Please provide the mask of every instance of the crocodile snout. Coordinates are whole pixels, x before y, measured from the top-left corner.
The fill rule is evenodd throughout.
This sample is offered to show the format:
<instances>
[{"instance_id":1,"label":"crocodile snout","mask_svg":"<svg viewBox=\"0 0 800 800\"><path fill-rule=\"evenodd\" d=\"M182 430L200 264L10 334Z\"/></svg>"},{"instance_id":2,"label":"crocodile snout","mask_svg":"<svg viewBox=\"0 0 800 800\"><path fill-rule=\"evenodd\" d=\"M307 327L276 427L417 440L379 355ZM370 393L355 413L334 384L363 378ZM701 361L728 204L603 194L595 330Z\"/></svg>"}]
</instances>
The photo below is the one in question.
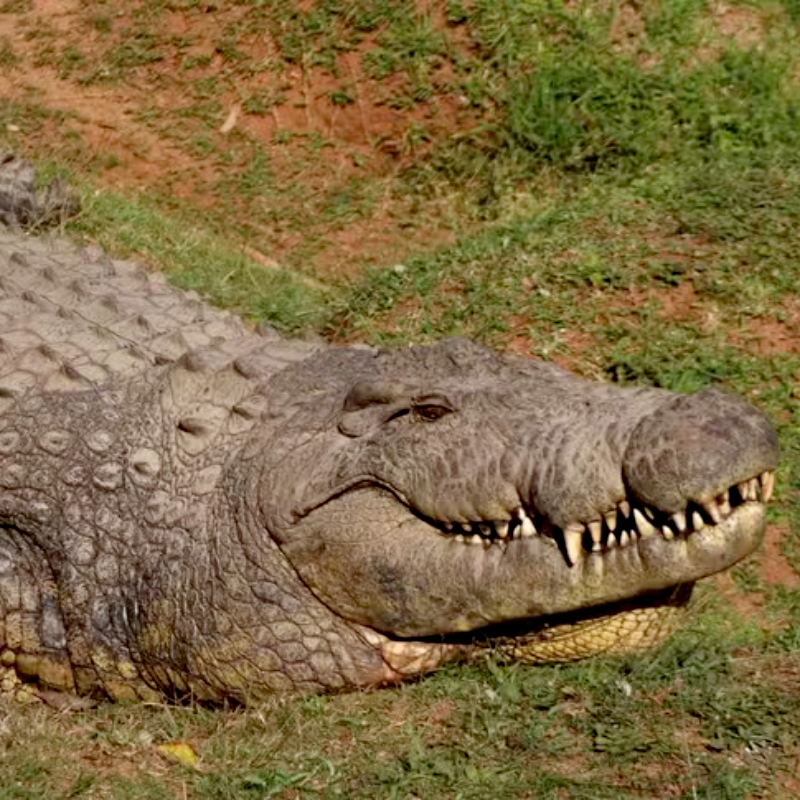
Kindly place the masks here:
<instances>
[{"instance_id":1,"label":"crocodile snout","mask_svg":"<svg viewBox=\"0 0 800 800\"><path fill-rule=\"evenodd\" d=\"M701 504L718 496L731 486L745 482L776 468L778 456L778 442L775 430L764 414L741 399L717 390L710 389L691 395L680 395L644 418L634 430L628 443L623 461L625 481L631 494L667 513L681 512L690 500Z\"/></svg>"}]
</instances>

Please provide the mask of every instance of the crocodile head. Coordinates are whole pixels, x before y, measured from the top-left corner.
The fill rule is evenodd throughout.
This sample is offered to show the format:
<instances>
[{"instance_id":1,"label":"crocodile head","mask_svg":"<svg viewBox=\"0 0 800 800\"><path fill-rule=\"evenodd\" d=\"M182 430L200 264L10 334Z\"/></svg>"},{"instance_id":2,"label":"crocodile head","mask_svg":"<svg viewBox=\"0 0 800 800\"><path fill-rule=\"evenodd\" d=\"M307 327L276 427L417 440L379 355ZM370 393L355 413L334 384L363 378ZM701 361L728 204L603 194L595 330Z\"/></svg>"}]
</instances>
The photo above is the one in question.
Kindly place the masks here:
<instances>
[{"instance_id":1,"label":"crocodile head","mask_svg":"<svg viewBox=\"0 0 800 800\"><path fill-rule=\"evenodd\" d=\"M486 637L500 623L556 620L565 614L587 615L642 601L728 568L752 552L760 540L777 457L777 435L763 414L740 399L713 389L686 395L655 389L629 388L582 380L550 364L503 356L461 339L392 352L330 351L291 374L278 393L286 408L277 412L268 444L254 442L246 458L260 458L258 505L261 518L305 585L340 617L396 640L443 640L470 632Z\"/></svg>"}]
</instances>

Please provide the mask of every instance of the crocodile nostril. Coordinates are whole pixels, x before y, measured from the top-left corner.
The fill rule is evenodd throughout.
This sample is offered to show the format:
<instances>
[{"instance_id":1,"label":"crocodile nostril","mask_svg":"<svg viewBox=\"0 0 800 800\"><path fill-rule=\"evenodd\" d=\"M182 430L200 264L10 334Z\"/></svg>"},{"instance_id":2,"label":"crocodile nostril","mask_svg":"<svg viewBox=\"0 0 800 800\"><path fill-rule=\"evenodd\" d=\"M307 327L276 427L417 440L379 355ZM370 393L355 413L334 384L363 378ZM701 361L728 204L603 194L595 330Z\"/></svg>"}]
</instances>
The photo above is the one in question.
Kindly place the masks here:
<instances>
[{"instance_id":1,"label":"crocodile nostril","mask_svg":"<svg viewBox=\"0 0 800 800\"><path fill-rule=\"evenodd\" d=\"M772 426L762 413L739 398L714 390L707 390L698 394L678 396L642 420L632 433L623 458L625 480L630 491L637 499L671 513L683 510L689 501L696 501L705 508L705 516L714 523L730 509L732 487L750 497L752 490L749 482L756 476L775 470L778 452L777 436Z\"/></svg>"}]
</instances>

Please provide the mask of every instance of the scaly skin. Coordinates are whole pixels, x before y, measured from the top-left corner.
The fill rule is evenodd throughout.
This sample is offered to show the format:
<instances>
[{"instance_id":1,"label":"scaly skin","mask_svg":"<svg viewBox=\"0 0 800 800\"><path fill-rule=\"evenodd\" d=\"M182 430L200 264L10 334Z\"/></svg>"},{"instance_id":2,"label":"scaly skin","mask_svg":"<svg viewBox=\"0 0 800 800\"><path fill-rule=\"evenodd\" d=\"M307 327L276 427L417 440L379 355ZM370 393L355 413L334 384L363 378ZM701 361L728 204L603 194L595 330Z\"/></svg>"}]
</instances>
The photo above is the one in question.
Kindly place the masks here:
<instances>
[{"instance_id":1,"label":"scaly skin","mask_svg":"<svg viewBox=\"0 0 800 800\"><path fill-rule=\"evenodd\" d=\"M75 215L80 207L78 201L62 179L54 179L41 190L37 192L35 170L31 164L9 152L0 151L0 223L9 227L24 226L29 230L61 222Z\"/></svg>"},{"instance_id":2,"label":"scaly skin","mask_svg":"<svg viewBox=\"0 0 800 800\"><path fill-rule=\"evenodd\" d=\"M21 678L64 690L123 698L184 697L247 700L280 690L316 691L389 683L493 646L510 658L536 662L646 646L661 638L688 599L692 582L731 566L756 549L778 452L773 429L759 410L716 390L687 395L586 382L552 365L500 355L460 339L392 352L326 347L253 334L241 322L129 264L75 249L62 239L33 239L0 230L0 662L6 670L2 688L12 693Z\"/></svg>"}]
</instances>

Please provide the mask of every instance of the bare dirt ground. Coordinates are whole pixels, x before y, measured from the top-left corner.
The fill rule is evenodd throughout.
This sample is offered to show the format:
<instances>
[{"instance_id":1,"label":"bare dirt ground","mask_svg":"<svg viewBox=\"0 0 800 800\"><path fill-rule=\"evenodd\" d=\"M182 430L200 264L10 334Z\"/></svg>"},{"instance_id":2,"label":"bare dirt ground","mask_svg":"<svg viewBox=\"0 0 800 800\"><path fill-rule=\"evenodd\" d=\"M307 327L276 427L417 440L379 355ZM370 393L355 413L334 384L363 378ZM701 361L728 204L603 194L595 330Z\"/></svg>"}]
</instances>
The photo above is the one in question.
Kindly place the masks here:
<instances>
[{"instance_id":1,"label":"bare dirt ground","mask_svg":"<svg viewBox=\"0 0 800 800\"><path fill-rule=\"evenodd\" d=\"M300 247L309 268L323 274L347 274L356 262L393 263L411 252L451 241L449 222L431 209L408 208L389 197L392 178L436 143L473 127L485 116L485 110L473 107L454 79L452 58L434 53L425 63L425 74L415 79L400 68L377 78L366 73L363 54L378 47L372 32L365 32L359 41L337 42L335 29L324 39L294 30L292 17L269 24L250 15L248 6L192 5L170 11L151 3L107 5L66 0L18 1L0 5L0 95L25 117L21 124L10 115L6 127L16 148L40 154L48 153L98 185L126 192L159 191L185 206L214 211L234 227L245 228L257 252L279 263ZM257 164L261 170L244 197L235 190L235 176ZM457 30L440 21L447 34L448 47L469 48ZM288 61L285 54L295 35L306 36Z\"/></svg>"}]
</instances>

